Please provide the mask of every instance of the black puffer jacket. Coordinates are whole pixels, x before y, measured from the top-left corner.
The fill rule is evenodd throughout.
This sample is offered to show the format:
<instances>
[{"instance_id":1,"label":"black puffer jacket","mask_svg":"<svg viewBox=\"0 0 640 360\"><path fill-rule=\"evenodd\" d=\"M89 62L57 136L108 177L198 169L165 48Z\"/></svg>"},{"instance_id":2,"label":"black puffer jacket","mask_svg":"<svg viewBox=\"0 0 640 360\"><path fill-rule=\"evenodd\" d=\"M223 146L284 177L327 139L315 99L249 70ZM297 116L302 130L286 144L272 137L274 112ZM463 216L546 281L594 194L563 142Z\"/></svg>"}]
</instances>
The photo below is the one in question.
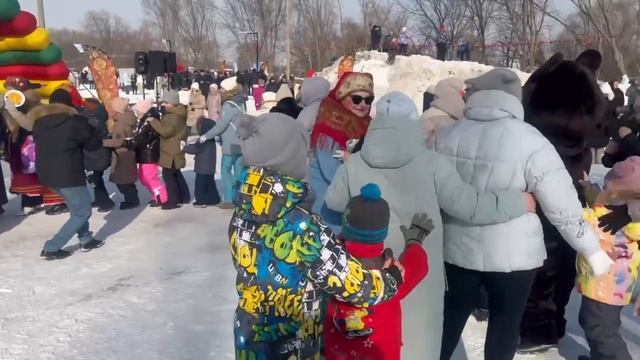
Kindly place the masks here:
<instances>
[{"instance_id":1,"label":"black puffer jacket","mask_svg":"<svg viewBox=\"0 0 640 360\"><path fill-rule=\"evenodd\" d=\"M95 129L95 135L101 139L106 139L108 136L108 130L107 126L108 114L103 104L96 104L94 109L90 109L86 108L81 114L87 118L89 125ZM103 171L110 167L112 150L104 147L101 147L96 150L84 150L84 168L88 171Z\"/></svg>"},{"instance_id":2,"label":"black puffer jacket","mask_svg":"<svg viewBox=\"0 0 640 360\"><path fill-rule=\"evenodd\" d=\"M130 148L134 149L136 153L136 161L140 164L158 164L160 156L160 139L158 134L150 125L147 121L147 118L152 118L159 119L160 117L157 108L153 108L140 118L136 132L132 139Z\"/></svg>"},{"instance_id":3,"label":"black puffer jacket","mask_svg":"<svg viewBox=\"0 0 640 360\"><path fill-rule=\"evenodd\" d=\"M83 164L84 150L95 150L101 147L102 139L95 134L95 128L89 125L87 118L80 116L74 108L60 104L39 105L28 112L27 117L34 120L33 135L37 151L36 162L36 170L40 183L51 188L61 188L86 186L86 179Z\"/></svg>"}]
</instances>

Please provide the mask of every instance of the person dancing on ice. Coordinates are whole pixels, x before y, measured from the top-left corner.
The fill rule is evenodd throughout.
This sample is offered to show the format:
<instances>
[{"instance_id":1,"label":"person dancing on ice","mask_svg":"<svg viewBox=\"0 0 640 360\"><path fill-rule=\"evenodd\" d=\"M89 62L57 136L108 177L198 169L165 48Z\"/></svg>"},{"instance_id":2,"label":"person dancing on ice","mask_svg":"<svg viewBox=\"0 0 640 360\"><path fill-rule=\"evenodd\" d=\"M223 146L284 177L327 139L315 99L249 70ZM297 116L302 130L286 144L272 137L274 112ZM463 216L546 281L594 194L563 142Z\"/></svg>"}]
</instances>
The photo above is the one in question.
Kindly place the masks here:
<instances>
[{"instance_id":1,"label":"person dancing on ice","mask_svg":"<svg viewBox=\"0 0 640 360\"><path fill-rule=\"evenodd\" d=\"M399 260L404 272L404 282L399 286L397 295L385 303L367 307L358 307L332 298L329 303L325 323L325 360L356 359L381 360L397 360L401 359L402 335L402 327L401 302L428 274L428 260L426 252L421 245L434 228L432 220L425 214L414 215L410 228L400 226L406 241L405 249ZM384 248L384 242L387 237L390 217L390 209L388 203L381 196L381 191L378 185L370 183L362 187L360 195L350 199L345 212L341 238L348 253L356 258L367 268L373 270L383 268L388 255Z\"/></svg>"}]
</instances>

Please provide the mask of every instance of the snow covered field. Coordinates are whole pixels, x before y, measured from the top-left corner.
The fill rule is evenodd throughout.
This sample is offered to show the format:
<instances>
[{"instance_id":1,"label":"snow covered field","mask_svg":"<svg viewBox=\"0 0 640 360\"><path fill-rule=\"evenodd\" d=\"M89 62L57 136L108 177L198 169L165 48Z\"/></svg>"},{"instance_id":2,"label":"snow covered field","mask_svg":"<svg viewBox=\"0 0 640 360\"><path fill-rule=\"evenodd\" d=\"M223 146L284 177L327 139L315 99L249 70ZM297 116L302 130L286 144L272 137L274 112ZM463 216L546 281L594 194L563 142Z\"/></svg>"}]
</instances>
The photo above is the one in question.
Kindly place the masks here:
<instances>
[{"instance_id":1,"label":"snow covered field","mask_svg":"<svg viewBox=\"0 0 640 360\"><path fill-rule=\"evenodd\" d=\"M0 360L28 360L51 359L80 360L233 359L232 316L236 301L234 272L228 250L226 233L230 212L212 208L198 209L188 206L176 211L164 212L158 209L142 208L130 211L115 211L107 215L94 214L91 223L97 237L108 241L104 247L88 253L77 252L67 260L48 262L38 257L42 245L59 227L67 215L52 217L41 214L26 218L16 216L20 203L14 196L0 222ZM578 354L586 354L586 346L577 322L578 303L574 297L569 311L570 333L559 352L538 359L576 359ZM454 359L482 359L482 348L485 326L470 320L464 335L464 350L460 348ZM636 359L640 359L640 320L626 310L623 322L625 336ZM193 185L194 173L189 169L185 173L189 183ZM143 201L149 201L146 191L140 189ZM116 190L108 183L111 193ZM69 244L75 248L76 239Z\"/></svg>"}]
</instances>

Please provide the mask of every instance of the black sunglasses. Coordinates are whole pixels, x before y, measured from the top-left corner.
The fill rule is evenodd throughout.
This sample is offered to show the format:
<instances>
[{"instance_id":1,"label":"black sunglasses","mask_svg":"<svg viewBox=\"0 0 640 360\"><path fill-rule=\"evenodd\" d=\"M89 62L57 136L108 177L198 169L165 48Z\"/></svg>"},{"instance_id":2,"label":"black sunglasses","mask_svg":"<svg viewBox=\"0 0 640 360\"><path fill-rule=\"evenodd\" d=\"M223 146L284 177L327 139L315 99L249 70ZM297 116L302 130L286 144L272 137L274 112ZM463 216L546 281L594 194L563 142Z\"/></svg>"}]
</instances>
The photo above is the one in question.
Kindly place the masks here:
<instances>
[{"instance_id":1,"label":"black sunglasses","mask_svg":"<svg viewBox=\"0 0 640 360\"><path fill-rule=\"evenodd\" d=\"M358 105L363 101L364 101L366 105L371 105L375 98L374 96L363 97L359 95L352 95L351 98L353 104Z\"/></svg>"}]
</instances>

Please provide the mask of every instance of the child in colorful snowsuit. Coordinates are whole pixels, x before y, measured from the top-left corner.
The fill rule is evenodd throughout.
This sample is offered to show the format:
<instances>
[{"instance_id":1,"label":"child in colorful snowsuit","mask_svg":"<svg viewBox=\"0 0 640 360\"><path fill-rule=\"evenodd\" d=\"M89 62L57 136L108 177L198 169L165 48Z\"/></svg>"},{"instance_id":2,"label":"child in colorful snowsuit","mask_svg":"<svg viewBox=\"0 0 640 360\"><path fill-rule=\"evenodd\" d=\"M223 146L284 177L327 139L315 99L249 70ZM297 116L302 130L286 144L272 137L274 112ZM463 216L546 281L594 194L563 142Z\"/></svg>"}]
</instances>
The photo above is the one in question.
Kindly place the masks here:
<instances>
[{"instance_id":1,"label":"child in colorful snowsuit","mask_svg":"<svg viewBox=\"0 0 640 360\"><path fill-rule=\"evenodd\" d=\"M237 129L246 166L241 173L235 211L229 227L229 236L232 259L237 273L238 304L235 315L234 328L236 359L270 360L275 359L319 360L323 333L322 301L325 293L360 306L373 305L387 300L395 295L402 280L401 270L394 264L384 269L368 270L357 260L349 255L322 219L309 213L313 197L310 186L302 180L306 177L306 151L308 144L308 134L303 125L285 114L269 113L254 119L247 116L239 120Z\"/></svg>"},{"instance_id":2,"label":"child in colorful snowsuit","mask_svg":"<svg viewBox=\"0 0 640 360\"><path fill-rule=\"evenodd\" d=\"M640 315L640 287L638 283L638 274L640 270L640 157L631 157L615 165L605 178L605 189L597 195L593 205L584 211L584 219L592 225L599 233L601 247L614 262L609 272L599 277L594 277L585 259L579 255L577 262L577 291L582 294L582 302L579 315L579 320L590 348L591 360L605 359L632 360L626 345L620 333L621 322L620 315L624 306L635 303L636 315ZM599 221L611 211L607 206L619 206L628 205L632 221L621 230L613 234L599 227ZM586 198L594 199L595 194Z\"/></svg>"},{"instance_id":3,"label":"child in colorful snowsuit","mask_svg":"<svg viewBox=\"0 0 640 360\"><path fill-rule=\"evenodd\" d=\"M433 229L433 222L424 214L415 216L409 229L401 228L407 242L405 250L399 260L405 270L404 279L395 297L384 303L367 307L358 307L333 298L329 301L328 310L325 319L325 360L400 360L402 344L401 302L428 274L428 257L421 244ZM369 270L379 269L383 267L387 253L384 249L384 241L387 236L390 214L389 205L381 196L380 188L374 184L368 184L362 187L360 196L351 198L345 212L341 238L348 253L360 261Z\"/></svg>"}]
</instances>

